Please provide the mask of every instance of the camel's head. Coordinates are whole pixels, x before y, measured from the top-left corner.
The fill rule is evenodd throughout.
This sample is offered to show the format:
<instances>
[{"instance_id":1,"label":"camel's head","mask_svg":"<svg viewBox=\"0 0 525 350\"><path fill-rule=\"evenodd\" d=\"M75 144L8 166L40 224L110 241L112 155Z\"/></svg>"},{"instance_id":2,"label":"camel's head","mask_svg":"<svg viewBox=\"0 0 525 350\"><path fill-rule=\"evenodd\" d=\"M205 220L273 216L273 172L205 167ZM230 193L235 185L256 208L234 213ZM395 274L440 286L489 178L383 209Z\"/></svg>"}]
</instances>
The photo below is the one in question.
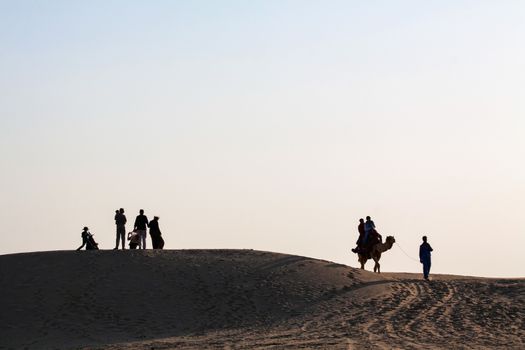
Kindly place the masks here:
<instances>
[{"instance_id":1,"label":"camel's head","mask_svg":"<svg viewBox=\"0 0 525 350\"><path fill-rule=\"evenodd\" d=\"M387 236L386 238L386 242L390 244L394 244L395 242L395 238L392 236Z\"/></svg>"}]
</instances>

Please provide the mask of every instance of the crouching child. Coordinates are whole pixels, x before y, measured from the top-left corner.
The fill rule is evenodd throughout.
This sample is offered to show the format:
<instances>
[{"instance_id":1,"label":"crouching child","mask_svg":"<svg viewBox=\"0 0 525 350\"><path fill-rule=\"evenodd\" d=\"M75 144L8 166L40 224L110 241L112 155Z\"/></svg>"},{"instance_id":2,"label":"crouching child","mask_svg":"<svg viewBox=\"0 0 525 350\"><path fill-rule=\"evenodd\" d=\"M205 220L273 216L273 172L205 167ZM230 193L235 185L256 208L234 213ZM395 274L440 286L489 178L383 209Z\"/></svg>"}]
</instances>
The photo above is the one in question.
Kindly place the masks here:
<instances>
[{"instance_id":1,"label":"crouching child","mask_svg":"<svg viewBox=\"0 0 525 350\"><path fill-rule=\"evenodd\" d=\"M131 249L135 249L139 246L140 242L140 236L138 232L134 231L130 232L129 231L127 239L129 240L129 248Z\"/></svg>"}]
</instances>

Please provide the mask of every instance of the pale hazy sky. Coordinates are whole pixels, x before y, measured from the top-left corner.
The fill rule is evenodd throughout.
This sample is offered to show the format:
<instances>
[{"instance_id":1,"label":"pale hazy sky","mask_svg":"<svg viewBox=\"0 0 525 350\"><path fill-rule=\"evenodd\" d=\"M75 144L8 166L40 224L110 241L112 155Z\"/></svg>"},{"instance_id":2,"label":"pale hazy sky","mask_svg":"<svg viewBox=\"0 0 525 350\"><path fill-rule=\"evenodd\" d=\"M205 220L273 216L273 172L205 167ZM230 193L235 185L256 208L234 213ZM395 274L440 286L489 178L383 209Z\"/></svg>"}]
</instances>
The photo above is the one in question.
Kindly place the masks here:
<instances>
[{"instance_id":1,"label":"pale hazy sky","mask_svg":"<svg viewBox=\"0 0 525 350\"><path fill-rule=\"evenodd\" d=\"M167 249L248 248L304 255L357 266L356 256L350 252L356 239L358 218L371 215L382 235L392 234L409 255L417 257L421 234L427 234L434 249L432 272L489 276L524 276L525 256L525 44L525 1L10 1L0 0L0 220L2 227L0 254L41 250L74 249L80 245L81 227L88 225L102 248L114 248L114 210L123 206L131 223L141 207L150 218L158 214ZM382 256L382 270L419 272L421 268L396 246Z\"/></svg>"}]
</instances>

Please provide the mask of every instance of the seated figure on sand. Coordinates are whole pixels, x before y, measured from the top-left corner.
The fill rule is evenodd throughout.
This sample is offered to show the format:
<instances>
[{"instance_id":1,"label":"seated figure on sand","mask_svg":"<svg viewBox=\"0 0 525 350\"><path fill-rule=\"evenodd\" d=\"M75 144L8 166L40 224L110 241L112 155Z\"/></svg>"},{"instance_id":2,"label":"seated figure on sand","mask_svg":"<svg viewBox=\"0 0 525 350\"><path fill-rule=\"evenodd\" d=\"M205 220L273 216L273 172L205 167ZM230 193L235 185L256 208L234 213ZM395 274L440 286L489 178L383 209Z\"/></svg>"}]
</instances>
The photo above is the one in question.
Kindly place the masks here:
<instances>
[{"instance_id":1,"label":"seated figure on sand","mask_svg":"<svg viewBox=\"0 0 525 350\"><path fill-rule=\"evenodd\" d=\"M92 234L89 232L89 228L84 226L83 231L81 234L82 240L82 245L76 250L81 250L85 245L86 249L87 250L99 250L98 245L95 241Z\"/></svg>"},{"instance_id":2,"label":"seated figure on sand","mask_svg":"<svg viewBox=\"0 0 525 350\"><path fill-rule=\"evenodd\" d=\"M140 245L141 241L141 236L139 232L133 231L128 233L128 237L126 238L130 241L129 244L129 248L131 249L135 249Z\"/></svg>"}]
</instances>

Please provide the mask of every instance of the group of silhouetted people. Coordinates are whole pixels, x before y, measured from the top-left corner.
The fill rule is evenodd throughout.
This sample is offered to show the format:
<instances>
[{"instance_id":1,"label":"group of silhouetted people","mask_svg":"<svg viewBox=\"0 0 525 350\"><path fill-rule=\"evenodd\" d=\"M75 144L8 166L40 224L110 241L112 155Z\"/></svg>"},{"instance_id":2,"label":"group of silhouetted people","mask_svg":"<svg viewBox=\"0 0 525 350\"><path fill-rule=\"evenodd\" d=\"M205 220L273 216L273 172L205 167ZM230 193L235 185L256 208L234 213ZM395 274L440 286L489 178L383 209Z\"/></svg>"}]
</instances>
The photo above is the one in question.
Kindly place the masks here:
<instances>
[{"instance_id":1,"label":"group of silhouetted people","mask_svg":"<svg viewBox=\"0 0 525 350\"><path fill-rule=\"evenodd\" d=\"M164 241L158 222L160 217L156 216L150 222L144 214L144 210L140 209L138 217L136 217L133 230L127 234L127 239L129 242L129 249L146 249L147 229L149 229L153 249L163 249L164 245ZM114 218L116 226L116 244L114 250L118 250L119 246L119 243L121 243L122 250L125 250L126 232L126 227L127 219L124 213L124 209L121 208L117 210L116 209ZM84 247L88 250L98 249L98 245L94 240L93 236L89 231L89 227L84 227L81 235L82 237L82 245L76 250L80 250Z\"/></svg>"},{"instance_id":2,"label":"group of silhouetted people","mask_svg":"<svg viewBox=\"0 0 525 350\"><path fill-rule=\"evenodd\" d=\"M154 216L153 220L149 221L142 208L139 213L134 222L134 229L126 235L130 249L146 249L147 228L148 228L152 242L153 249L163 249L164 245L164 241L159 226L159 216ZM351 250L357 254L367 255L375 245L382 242L382 237L376 229L376 227L370 216L366 216L366 221L360 218L358 228L359 236L356 242L356 247ZM120 242L123 251L125 248L126 226L127 220L124 209L121 208L115 211L116 237L116 245L114 250L118 250ZM420 261L423 266L424 279L428 281L431 264L431 253L433 249L427 241L427 237L423 236L423 242L420 247L419 252ZM100 249L89 231L88 227L84 227L82 234L82 245L76 250L80 250L84 247L88 250Z\"/></svg>"},{"instance_id":3,"label":"group of silhouetted people","mask_svg":"<svg viewBox=\"0 0 525 350\"><path fill-rule=\"evenodd\" d=\"M149 226L149 231L152 242L153 249L163 249L164 245L164 241L159 226L159 216L154 216L153 220L149 221L146 215L144 215L144 210L140 209L139 214L135 219L133 231L129 232L127 238L129 241L129 245L130 249L146 249L147 234L147 230ZM125 231L126 233L125 225L127 221L124 213L124 209L122 208L116 211L115 217L116 231L116 245L114 250L117 250L119 245L119 240L122 240L122 249L125 249L124 239Z\"/></svg>"}]
</instances>

